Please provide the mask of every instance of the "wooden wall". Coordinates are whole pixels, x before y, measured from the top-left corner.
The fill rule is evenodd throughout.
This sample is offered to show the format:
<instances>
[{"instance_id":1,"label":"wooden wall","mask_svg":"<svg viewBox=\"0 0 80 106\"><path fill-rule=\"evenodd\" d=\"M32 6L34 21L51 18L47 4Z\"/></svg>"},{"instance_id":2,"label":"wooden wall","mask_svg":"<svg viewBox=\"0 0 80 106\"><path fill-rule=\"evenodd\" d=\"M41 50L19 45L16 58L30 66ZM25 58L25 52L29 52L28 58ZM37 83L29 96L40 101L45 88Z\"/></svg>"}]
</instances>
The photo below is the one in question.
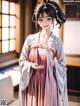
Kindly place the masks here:
<instances>
[{"instance_id":1,"label":"wooden wall","mask_svg":"<svg viewBox=\"0 0 80 106\"><path fill-rule=\"evenodd\" d=\"M75 95L80 96L80 67L72 66L67 66L68 71L67 72L67 79L68 91L69 95Z\"/></svg>"}]
</instances>

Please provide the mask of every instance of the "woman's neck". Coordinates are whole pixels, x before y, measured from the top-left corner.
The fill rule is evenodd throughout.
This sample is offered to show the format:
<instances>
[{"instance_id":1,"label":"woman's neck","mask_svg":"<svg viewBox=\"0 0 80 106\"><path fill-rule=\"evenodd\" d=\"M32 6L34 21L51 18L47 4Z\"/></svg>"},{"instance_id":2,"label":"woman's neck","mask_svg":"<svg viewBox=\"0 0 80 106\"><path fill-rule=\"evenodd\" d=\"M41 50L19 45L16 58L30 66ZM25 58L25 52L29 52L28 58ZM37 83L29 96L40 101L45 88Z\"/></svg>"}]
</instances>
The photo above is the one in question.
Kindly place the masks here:
<instances>
[{"instance_id":1,"label":"woman's neck","mask_svg":"<svg viewBox=\"0 0 80 106\"><path fill-rule=\"evenodd\" d=\"M49 31L45 30L42 30L41 33L42 36L47 37L51 36L51 34L52 32L48 30Z\"/></svg>"}]
</instances>

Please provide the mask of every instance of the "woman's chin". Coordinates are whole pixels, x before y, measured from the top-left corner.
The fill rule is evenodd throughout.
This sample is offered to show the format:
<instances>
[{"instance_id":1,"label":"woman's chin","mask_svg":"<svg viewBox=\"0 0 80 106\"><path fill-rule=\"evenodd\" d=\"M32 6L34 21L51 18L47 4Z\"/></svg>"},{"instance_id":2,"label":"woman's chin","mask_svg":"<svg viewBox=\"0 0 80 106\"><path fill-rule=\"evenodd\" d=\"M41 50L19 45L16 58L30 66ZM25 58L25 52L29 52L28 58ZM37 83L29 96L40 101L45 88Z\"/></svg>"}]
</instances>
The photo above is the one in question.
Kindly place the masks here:
<instances>
[{"instance_id":1,"label":"woman's chin","mask_svg":"<svg viewBox=\"0 0 80 106\"><path fill-rule=\"evenodd\" d=\"M49 30L49 28L47 27L42 28L45 30Z\"/></svg>"}]
</instances>

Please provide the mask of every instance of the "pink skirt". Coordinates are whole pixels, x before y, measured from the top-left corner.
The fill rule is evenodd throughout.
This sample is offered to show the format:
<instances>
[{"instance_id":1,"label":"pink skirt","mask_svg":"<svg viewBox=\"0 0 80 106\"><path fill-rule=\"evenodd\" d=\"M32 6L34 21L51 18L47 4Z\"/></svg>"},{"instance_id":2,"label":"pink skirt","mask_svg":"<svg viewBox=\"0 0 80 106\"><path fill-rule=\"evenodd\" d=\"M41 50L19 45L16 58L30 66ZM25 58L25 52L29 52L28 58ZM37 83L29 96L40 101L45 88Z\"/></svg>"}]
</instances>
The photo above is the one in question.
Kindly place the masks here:
<instances>
[{"instance_id":1,"label":"pink skirt","mask_svg":"<svg viewBox=\"0 0 80 106\"><path fill-rule=\"evenodd\" d=\"M43 102L45 102L45 87L46 87L45 85L46 79L47 63L47 50L42 48L43 49L39 48L33 48L30 50L29 57L29 61L34 63L36 62L41 65L44 65L45 67L43 69L37 70L32 69L33 73L32 72L32 77L31 77L29 85L26 89L25 102L25 106L51 106L50 101L51 99L53 102L52 106L59 106L58 99L58 90L56 78L55 77L53 72L53 85L48 86L54 91L50 91L46 93L49 94L48 98L47 96L48 99L49 97L49 102L47 99L47 104ZM52 95L53 92L53 96L51 96L50 95Z\"/></svg>"}]
</instances>

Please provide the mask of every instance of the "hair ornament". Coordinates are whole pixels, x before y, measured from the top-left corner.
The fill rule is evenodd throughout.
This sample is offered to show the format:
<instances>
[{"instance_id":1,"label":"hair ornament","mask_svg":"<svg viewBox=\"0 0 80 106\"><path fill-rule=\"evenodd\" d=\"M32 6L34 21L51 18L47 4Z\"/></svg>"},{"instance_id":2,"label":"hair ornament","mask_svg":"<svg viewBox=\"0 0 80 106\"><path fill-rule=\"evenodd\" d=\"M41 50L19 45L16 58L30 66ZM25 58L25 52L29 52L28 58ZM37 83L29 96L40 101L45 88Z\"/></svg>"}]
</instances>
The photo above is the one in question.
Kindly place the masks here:
<instances>
[{"instance_id":1,"label":"hair ornament","mask_svg":"<svg viewBox=\"0 0 80 106\"><path fill-rule=\"evenodd\" d=\"M51 11L52 15L53 14L55 19L56 19L57 24L59 24L61 28L61 25L66 21L66 17L65 16L61 10L61 9L57 3L53 1L47 0L39 0L35 9L34 12L32 19L33 23L34 21L37 27L38 14L41 8L44 9L40 11L45 11L48 7L49 5L51 8L52 13ZM50 11L50 10L49 9L49 11Z\"/></svg>"},{"instance_id":2,"label":"hair ornament","mask_svg":"<svg viewBox=\"0 0 80 106\"><path fill-rule=\"evenodd\" d=\"M57 8L58 7L54 6L54 2L53 5L51 2L47 2L47 4L51 5L55 10L56 12Z\"/></svg>"},{"instance_id":3,"label":"hair ornament","mask_svg":"<svg viewBox=\"0 0 80 106\"><path fill-rule=\"evenodd\" d=\"M46 2L44 5L44 9L48 8L46 6Z\"/></svg>"}]
</instances>

